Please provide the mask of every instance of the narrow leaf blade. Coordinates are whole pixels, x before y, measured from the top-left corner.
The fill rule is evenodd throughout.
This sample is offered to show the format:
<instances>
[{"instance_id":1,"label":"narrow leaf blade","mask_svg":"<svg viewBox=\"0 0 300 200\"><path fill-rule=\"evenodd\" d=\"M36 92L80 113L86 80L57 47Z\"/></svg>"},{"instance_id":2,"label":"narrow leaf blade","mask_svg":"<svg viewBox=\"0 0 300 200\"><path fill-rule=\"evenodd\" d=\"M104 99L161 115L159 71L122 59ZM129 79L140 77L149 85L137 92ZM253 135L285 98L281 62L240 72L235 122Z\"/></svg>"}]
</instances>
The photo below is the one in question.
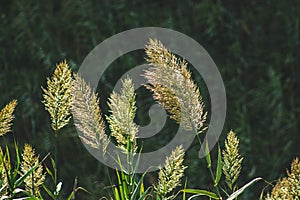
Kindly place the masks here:
<instances>
[{"instance_id":1,"label":"narrow leaf blade","mask_svg":"<svg viewBox=\"0 0 300 200\"><path fill-rule=\"evenodd\" d=\"M218 147L218 160L217 164L216 177L214 181L214 186L215 188L218 184L221 178L222 174L222 159L220 147Z\"/></svg>"},{"instance_id":2,"label":"narrow leaf blade","mask_svg":"<svg viewBox=\"0 0 300 200\"><path fill-rule=\"evenodd\" d=\"M228 199L226 200L233 200L237 197L242 193L244 192L244 190L256 182L260 180L261 180L263 179L259 177L257 178L256 178L249 182L241 188L230 195Z\"/></svg>"},{"instance_id":3,"label":"narrow leaf blade","mask_svg":"<svg viewBox=\"0 0 300 200\"><path fill-rule=\"evenodd\" d=\"M206 190L194 189L184 189L180 191L191 194L196 194L200 196L205 196L209 197L213 199L219 199L219 197L214 193Z\"/></svg>"}]
</instances>

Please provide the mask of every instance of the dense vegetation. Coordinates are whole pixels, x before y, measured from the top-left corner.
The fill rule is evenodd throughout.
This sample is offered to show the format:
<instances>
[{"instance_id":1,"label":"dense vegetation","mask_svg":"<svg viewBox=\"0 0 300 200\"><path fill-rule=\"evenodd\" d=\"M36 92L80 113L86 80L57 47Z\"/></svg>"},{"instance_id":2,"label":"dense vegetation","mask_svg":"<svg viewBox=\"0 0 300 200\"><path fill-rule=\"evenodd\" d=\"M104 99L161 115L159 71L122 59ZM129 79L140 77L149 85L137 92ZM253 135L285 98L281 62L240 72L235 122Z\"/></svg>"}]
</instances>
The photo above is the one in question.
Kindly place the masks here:
<instances>
[{"instance_id":1,"label":"dense vegetation","mask_svg":"<svg viewBox=\"0 0 300 200\"><path fill-rule=\"evenodd\" d=\"M43 108L41 87L46 85L45 78L51 75L57 63L65 58L75 72L87 54L100 42L116 33L136 27L153 26L170 28L184 33L198 41L209 53L217 65L222 75L226 88L228 103L228 109L222 142L230 129L234 129L240 139L240 151L245 158L239 182L244 183L253 178L259 176L271 181L283 175L293 159L300 154L299 142L300 86L297 77L300 73L299 42L300 1L232 1L153 1L149 2L133 1L53 1L49 2L29 1L1 1L0 57L0 107L4 107L11 99L18 99L18 105L12 133L0 141L13 147L13 137L21 144L30 143L41 156L53 151L54 138L48 114ZM92 157L82 145L73 126L69 125L58 133L60 138L58 145L59 153L57 163L59 170L59 177L64 183L63 191L68 195L72 189L75 177L78 177L78 184L91 192L90 197L94 199L109 192L105 187L111 185L108 174L112 172ZM190 188L198 188L209 185L205 161L197 159L198 147L196 142L187 153L186 159L188 183ZM106 76L113 80L117 67L121 66L124 71L132 66L139 64L144 56L143 52L136 52L118 59ZM245 199L258 198L263 185L258 184L250 189L243 197ZM106 113L105 101L110 91L106 91L101 106ZM203 85L205 103L209 106L209 100ZM151 174L145 177L150 185L153 178ZM77 194L85 196L82 191ZM202 79L195 77L201 83Z\"/></svg>"}]
</instances>

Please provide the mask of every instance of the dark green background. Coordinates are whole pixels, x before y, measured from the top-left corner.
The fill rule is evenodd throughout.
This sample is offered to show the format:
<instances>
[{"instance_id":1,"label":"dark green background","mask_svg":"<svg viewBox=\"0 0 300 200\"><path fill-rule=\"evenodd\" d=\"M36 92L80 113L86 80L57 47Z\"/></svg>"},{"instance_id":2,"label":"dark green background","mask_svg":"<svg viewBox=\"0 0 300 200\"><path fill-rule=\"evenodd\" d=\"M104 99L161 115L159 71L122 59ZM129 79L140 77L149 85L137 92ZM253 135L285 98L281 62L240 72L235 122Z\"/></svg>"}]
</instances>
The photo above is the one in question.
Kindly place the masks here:
<instances>
[{"instance_id":1,"label":"dark green background","mask_svg":"<svg viewBox=\"0 0 300 200\"><path fill-rule=\"evenodd\" d=\"M20 144L31 143L42 156L53 149L53 133L50 127L49 117L42 104L42 92L40 87L46 84L45 78L51 75L57 62L66 59L74 71L77 71L83 60L94 47L105 39L117 33L134 28L147 26L164 27L179 31L193 38L205 48L214 60L218 67L225 83L228 101L228 109L225 127L220 142L221 147L228 130L233 129L240 139L240 151L244 158L242 176L238 181L240 185L254 177L260 176L270 181L274 180L283 175L294 157L300 155L299 117L300 113L300 86L297 79L300 74L300 38L300 0L285 1L278 0L254 1L240 1L236 0L218 1L167 0L163 1L117 1L113 0L91 1L18 1L0 0L0 106L2 107L14 98L19 101L14 122L13 134L8 135L0 141L12 142L13 136ZM70 193L74 179L78 176L78 184L92 193L78 192L78 199L98 199L103 195L108 195L111 189L105 187L110 185L108 173L113 176L113 172L95 160L85 149L78 138L72 125L68 125L59 135L59 176L63 183L63 193ZM204 162L197 157L198 146L196 143L188 150L185 163L189 166L186 172L189 188L211 189L210 178ZM138 51L118 59L107 73L108 80L112 80L116 73L114 66L121 66L125 71L136 64L143 62L144 52ZM242 199L257 199L265 184L260 183L247 190ZM99 94L102 98L101 106L106 114L105 102L108 91ZM209 106L209 98L203 85L204 100ZM147 184L150 184L155 176L155 172L147 177ZM138 113L141 123L149 121ZM173 136L169 134L164 137L166 142ZM155 146L164 145L155 143L149 141L150 145ZM138 97L141 101L149 99L149 94L148 98ZM195 75L201 86L201 78ZM146 108L140 106L139 111Z\"/></svg>"}]
</instances>

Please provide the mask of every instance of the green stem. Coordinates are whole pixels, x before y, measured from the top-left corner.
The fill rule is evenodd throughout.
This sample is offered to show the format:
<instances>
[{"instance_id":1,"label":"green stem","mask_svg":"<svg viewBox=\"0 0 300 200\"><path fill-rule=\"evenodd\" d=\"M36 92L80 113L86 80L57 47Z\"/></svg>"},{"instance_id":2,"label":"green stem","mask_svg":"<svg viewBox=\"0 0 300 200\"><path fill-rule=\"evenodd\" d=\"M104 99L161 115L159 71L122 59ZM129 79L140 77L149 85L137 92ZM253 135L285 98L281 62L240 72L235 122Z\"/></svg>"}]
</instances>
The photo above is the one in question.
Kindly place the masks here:
<instances>
[{"instance_id":1,"label":"green stem","mask_svg":"<svg viewBox=\"0 0 300 200\"><path fill-rule=\"evenodd\" d=\"M57 130L55 131L54 132L55 137L54 146L54 160L56 167L57 170L57 161L58 147L58 130ZM54 180L55 184L54 182L55 186L55 190L56 192L57 183L58 185L57 180L57 171L56 169L55 172L55 182ZM58 194L56 194L55 197L56 200L58 200Z\"/></svg>"},{"instance_id":2,"label":"green stem","mask_svg":"<svg viewBox=\"0 0 300 200\"><path fill-rule=\"evenodd\" d=\"M195 131L196 136L200 146L201 149L202 146L202 142L199 136L197 129L194 127L193 127ZM210 172L213 182L215 181L215 177L212 170L211 165L210 166L208 162L207 164L208 168ZM221 197L218 185L214 186L214 187L216 191L218 196Z\"/></svg>"}]
</instances>

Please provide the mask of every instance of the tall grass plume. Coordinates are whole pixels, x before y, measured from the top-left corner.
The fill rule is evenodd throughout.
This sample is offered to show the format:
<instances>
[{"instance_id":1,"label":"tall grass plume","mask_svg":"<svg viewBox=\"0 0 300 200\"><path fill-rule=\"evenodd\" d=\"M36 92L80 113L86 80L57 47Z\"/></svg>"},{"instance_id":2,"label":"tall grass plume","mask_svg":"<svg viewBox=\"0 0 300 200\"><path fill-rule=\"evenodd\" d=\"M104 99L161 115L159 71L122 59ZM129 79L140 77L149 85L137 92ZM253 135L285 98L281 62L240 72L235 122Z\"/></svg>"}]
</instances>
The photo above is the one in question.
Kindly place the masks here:
<instances>
[{"instance_id":1,"label":"tall grass plume","mask_svg":"<svg viewBox=\"0 0 300 200\"><path fill-rule=\"evenodd\" d=\"M184 171L187 167L183 165L184 155L184 150L182 146L180 145L175 148L172 152L170 156L166 158L164 166L160 170L158 174L158 184L154 186L155 191L157 195L158 195L163 199L172 199L173 195L166 197L168 193L172 192L176 187L181 185L181 179L184 175Z\"/></svg>"},{"instance_id":2,"label":"tall grass plume","mask_svg":"<svg viewBox=\"0 0 300 200\"><path fill-rule=\"evenodd\" d=\"M39 164L39 156L35 155L35 151L29 144L25 144L24 149L22 156L21 169L21 175L25 175L28 171L32 169L33 167L38 166L35 170L26 177L24 181L25 183L25 188L30 194L36 196L37 198L40 194L40 192L39 187L43 184L45 179L45 175L43 172L43 168L41 164Z\"/></svg>"},{"instance_id":3,"label":"tall grass plume","mask_svg":"<svg viewBox=\"0 0 300 200\"><path fill-rule=\"evenodd\" d=\"M11 131L12 121L14 118L14 117L13 113L17 104L17 101L15 100L13 100L3 108L0 112L0 136L3 136L7 133Z\"/></svg>"},{"instance_id":4,"label":"tall grass plume","mask_svg":"<svg viewBox=\"0 0 300 200\"><path fill-rule=\"evenodd\" d=\"M291 165L291 169L289 173L289 171L287 171L287 177L285 177L278 181L272 190L270 194L269 193L265 199L266 200L271 200L288 199L299 200L300 198L300 165L299 158L295 158Z\"/></svg>"},{"instance_id":5,"label":"tall grass plume","mask_svg":"<svg viewBox=\"0 0 300 200\"><path fill-rule=\"evenodd\" d=\"M204 106L199 89L191 77L191 73L187 67L187 62L178 58L173 54L159 41L150 39L150 40L145 49L147 56L146 60L150 63L151 67L145 71L144 75L148 82L147 88L154 93L154 98L170 113L170 117L174 119L178 123L182 123L186 130L191 130L195 128L199 133L205 129L204 122L205 124L207 114L204 110Z\"/></svg>"},{"instance_id":6,"label":"tall grass plume","mask_svg":"<svg viewBox=\"0 0 300 200\"><path fill-rule=\"evenodd\" d=\"M97 149L102 148L102 152L105 153L107 146L109 142L109 139L105 133L105 125L101 115L101 111L99 105L99 99L97 94L93 92L92 88L78 75L75 74L71 92L72 99L72 103L71 110L74 118L74 122L76 127L81 133L79 136L86 144L93 148Z\"/></svg>"},{"instance_id":7,"label":"tall grass plume","mask_svg":"<svg viewBox=\"0 0 300 200\"><path fill-rule=\"evenodd\" d=\"M54 131L56 131L67 125L71 117L70 113L71 101L71 96L72 76L72 72L69 67L65 60L57 65L52 77L47 79L47 89L42 87L43 93L44 91L43 98L44 98L43 103L45 105L45 109L49 112L51 120L51 126Z\"/></svg>"},{"instance_id":8,"label":"tall grass plume","mask_svg":"<svg viewBox=\"0 0 300 200\"><path fill-rule=\"evenodd\" d=\"M118 147L125 151L131 150L135 152L137 148L136 139L138 131L138 126L134 122L136 112L135 97L136 95L134 91L134 86L130 78L127 78L122 81L122 88L120 93L112 92L109 99L108 105L110 109L110 114L107 118L111 131L111 135L116 138L117 144L118 142Z\"/></svg>"},{"instance_id":9,"label":"tall grass plume","mask_svg":"<svg viewBox=\"0 0 300 200\"><path fill-rule=\"evenodd\" d=\"M230 131L227 136L227 138L225 142L225 148L222 153L223 157L223 172L225 176L225 180L228 186L231 190L234 190L234 185L240 174L242 167L241 163L242 165L243 158L239 153L239 140L236 136L236 134L232 131Z\"/></svg>"}]
</instances>

